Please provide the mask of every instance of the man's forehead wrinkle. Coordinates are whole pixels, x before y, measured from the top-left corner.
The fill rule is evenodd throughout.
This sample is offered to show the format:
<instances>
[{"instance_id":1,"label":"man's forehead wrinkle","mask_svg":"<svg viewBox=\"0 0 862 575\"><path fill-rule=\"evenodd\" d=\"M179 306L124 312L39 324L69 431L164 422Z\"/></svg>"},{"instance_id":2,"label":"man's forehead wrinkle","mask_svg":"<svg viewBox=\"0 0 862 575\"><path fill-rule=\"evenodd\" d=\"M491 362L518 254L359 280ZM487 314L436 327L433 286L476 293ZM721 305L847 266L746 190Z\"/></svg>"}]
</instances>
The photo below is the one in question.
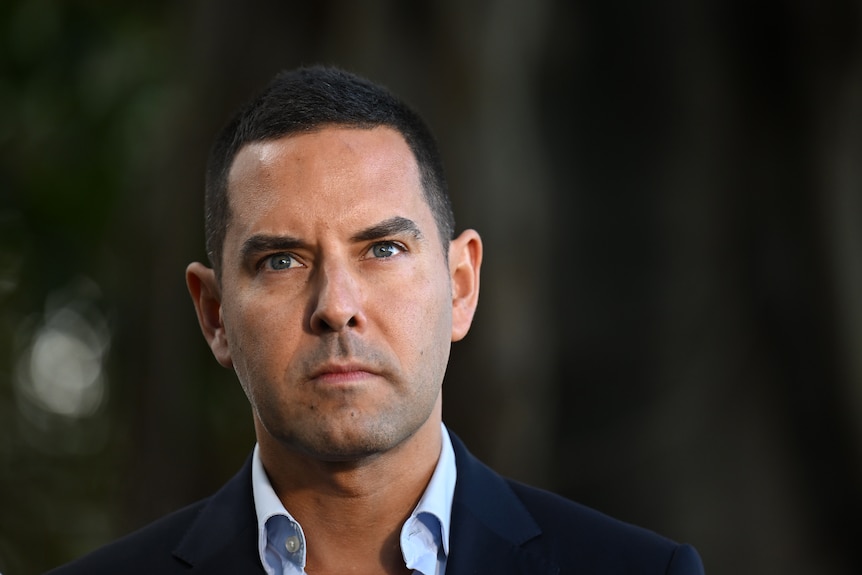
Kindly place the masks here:
<instances>
[{"instance_id":1,"label":"man's forehead wrinkle","mask_svg":"<svg viewBox=\"0 0 862 575\"><path fill-rule=\"evenodd\" d=\"M388 127L362 128L334 125L314 131L288 135L280 138L250 142L239 150L230 171L229 181L253 175L266 180L285 162L298 166L326 165L329 176L334 181L360 177L376 177L385 180L398 179L400 174L407 172L415 176L417 183L422 184L418 165L412 152L400 132ZM361 158L362 162L345 164L343 158L338 161L339 153L333 149L323 155L313 144L311 150L303 143L309 140L322 138L354 158ZM383 150L356 141L354 136L357 132L374 133L376 139L398 139L400 146ZM277 183L270 180L270 184Z\"/></svg>"}]
</instances>

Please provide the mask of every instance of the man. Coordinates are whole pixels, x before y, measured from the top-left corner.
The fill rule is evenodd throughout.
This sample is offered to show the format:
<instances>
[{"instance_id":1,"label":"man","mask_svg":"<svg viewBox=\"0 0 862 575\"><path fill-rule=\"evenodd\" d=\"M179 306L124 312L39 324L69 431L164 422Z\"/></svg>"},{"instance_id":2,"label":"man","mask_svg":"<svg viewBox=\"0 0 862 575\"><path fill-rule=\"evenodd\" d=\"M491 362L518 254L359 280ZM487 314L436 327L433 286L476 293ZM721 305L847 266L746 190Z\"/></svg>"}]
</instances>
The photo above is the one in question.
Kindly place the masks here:
<instances>
[{"instance_id":1,"label":"man","mask_svg":"<svg viewBox=\"0 0 862 575\"><path fill-rule=\"evenodd\" d=\"M453 238L453 218L436 144L420 118L384 89L343 71L317 67L282 73L225 128L212 149L206 181L206 236L211 268L193 262L185 275L204 336L219 364L234 370L252 406L257 445L243 469L216 494L56 571L60 574L276 573L343 574L590 573L697 574L703 569L694 549L620 522L546 492L503 479L475 459L442 424L441 389L451 344L467 335L477 305L482 248L479 235L470 229Z\"/></svg>"}]
</instances>

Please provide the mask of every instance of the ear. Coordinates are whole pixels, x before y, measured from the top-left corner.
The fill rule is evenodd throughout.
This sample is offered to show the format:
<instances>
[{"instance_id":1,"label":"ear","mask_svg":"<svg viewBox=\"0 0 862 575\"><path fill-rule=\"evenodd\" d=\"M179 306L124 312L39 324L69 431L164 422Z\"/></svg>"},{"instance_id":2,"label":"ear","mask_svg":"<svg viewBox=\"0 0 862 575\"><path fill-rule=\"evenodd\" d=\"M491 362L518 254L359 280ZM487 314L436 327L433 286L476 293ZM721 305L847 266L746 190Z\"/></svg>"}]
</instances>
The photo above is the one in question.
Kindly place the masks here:
<instances>
[{"instance_id":1,"label":"ear","mask_svg":"<svg viewBox=\"0 0 862 575\"><path fill-rule=\"evenodd\" d=\"M186 268L186 282L197 313L198 320L204 336L218 362L227 369L233 366L231 358L221 311L221 299L219 283L215 276L214 270L198 262L193 262Z\"/></svg>"},{"instance_id":2,"label":"ear","mask_svg":"<svg viewBox=\"0 0 862 575\"><path fill-rule=\"evenodd\" d=\"M475 230L467 229L450 243L449 252L449 263L452 291L452 341L458 341L464 338L469 331L478 302L481 263L482 259L482 243L479 235Z\"/></svg>"}]
</instances>

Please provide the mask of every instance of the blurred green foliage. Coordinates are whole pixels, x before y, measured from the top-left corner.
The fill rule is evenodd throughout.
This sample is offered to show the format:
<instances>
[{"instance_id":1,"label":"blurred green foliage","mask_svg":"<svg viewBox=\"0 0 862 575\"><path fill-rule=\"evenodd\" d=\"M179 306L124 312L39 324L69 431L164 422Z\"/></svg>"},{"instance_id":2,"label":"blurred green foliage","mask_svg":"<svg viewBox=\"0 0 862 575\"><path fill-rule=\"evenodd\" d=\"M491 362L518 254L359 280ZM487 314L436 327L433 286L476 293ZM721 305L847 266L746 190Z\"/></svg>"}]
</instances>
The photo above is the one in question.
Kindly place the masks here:
<instances>
[{"instance_id":1,"label":"blurred green foliage","mask_svg":"<svg viewBox=\"0 0 862 575\"><path fill-rule=\"evenodd\" d=\"M116 303L99 286L115 283L113 262L131 255L113 251L109 241L117 205L128 183L146 128L160 112L153 94L169 72L171 61L166 55L165 28L160 22L161 2L93 3L95 2L8 1L0 5L0 251L0 521L0 571L11 574L39 572L100 543L116 531L119 486L122 475L112 458L129 448L128 429L120 414L103 406L95 414L79 418L55 414L26 403L15 380L24 368L22 357L50 299L85 300L104 317L111 317Z\"/></svg>"}]
</instances>

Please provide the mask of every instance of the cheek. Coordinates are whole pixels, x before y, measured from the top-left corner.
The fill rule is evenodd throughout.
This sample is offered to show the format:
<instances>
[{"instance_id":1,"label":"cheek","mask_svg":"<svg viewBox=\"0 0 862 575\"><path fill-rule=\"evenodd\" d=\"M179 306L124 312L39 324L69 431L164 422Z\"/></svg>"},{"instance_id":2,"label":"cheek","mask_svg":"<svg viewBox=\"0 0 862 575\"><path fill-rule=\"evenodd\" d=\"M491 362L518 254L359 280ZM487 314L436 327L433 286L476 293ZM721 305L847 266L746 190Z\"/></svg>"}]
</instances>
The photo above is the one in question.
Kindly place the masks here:
<instances>
[{"instance_id":1,"label":"cheek","mask_svg":"<svg viewBox=\"0 0 862 575\"><path fill-rule=\"evenodd\" d=\"M234 306L225 312L225 329L236 371L243 381L249 373L265 372L279 367L273 364L280 358L284 356L290 340L290 320L296 316L282 306L264 304L265 298L250 298L235 302Z\"/></svg>"},{"instance_id":2,"label":"cheek","mask_svg":"<svg viewBox=\"0 0 862 575\"><path fill-rule=\"evenodd\" d=\"M431 281L412 283L410 288L405 288L390 310L392 317L397 317L398 325L393 327L401 332L399 340L417 347L416 351L423 354L432 353L441 347L448 347L451 337L451 300L445 285Z\"/></svg>"}]
</instances>

